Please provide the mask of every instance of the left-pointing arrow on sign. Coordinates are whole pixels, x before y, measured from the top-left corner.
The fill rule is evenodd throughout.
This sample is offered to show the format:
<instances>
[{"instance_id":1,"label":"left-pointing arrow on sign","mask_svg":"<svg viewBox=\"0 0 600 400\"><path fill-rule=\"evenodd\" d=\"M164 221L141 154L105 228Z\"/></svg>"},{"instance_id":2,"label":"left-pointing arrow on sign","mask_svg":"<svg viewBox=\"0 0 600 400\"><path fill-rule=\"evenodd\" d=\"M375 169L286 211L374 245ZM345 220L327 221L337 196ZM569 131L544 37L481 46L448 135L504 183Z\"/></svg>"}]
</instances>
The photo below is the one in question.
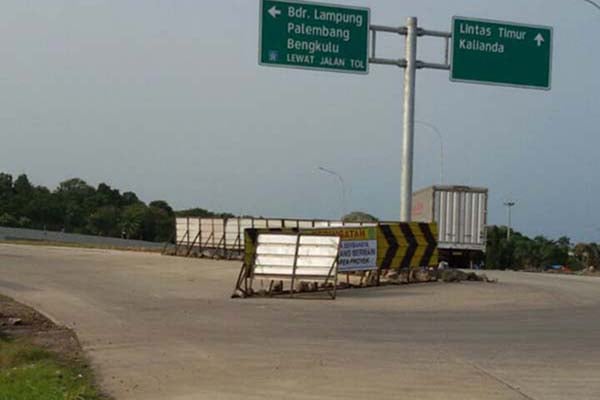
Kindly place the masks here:
<instances>
[{"instance_id":1,"label":"left-pointing arrow on sign","mask_svg":"<svg viewBox=\"0 0 600 400\"><path fill-rule=\"evenodd\" d=\"M277 9L276 6L272 6L268 11L269 14L274 18L281 14L281 10Z\"/></svg>"}]
</instances>

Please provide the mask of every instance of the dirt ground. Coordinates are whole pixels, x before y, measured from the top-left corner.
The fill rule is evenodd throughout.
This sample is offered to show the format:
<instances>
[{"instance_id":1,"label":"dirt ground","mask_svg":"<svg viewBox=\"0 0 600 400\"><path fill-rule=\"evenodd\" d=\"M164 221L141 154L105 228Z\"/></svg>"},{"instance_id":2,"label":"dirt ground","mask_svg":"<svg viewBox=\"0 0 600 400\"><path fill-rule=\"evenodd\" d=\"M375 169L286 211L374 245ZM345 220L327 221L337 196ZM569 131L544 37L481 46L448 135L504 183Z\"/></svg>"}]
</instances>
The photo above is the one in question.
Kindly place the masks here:
<instances>
[{"instance_id":1,"label":"dirt ground","mask_svg":"<svg viewBox=\"0 0 600 400\"><path fill-rule=\"evenodd\" d=\"M7 337L18 339L25 339L32 344L39 347L56 354L59 360L85 368L89 368L87 360L83 352L77 337L73 331L65 327L59 326L38 312L8 297L0 295L0 335Z\"/></svg>"}]
</instances>

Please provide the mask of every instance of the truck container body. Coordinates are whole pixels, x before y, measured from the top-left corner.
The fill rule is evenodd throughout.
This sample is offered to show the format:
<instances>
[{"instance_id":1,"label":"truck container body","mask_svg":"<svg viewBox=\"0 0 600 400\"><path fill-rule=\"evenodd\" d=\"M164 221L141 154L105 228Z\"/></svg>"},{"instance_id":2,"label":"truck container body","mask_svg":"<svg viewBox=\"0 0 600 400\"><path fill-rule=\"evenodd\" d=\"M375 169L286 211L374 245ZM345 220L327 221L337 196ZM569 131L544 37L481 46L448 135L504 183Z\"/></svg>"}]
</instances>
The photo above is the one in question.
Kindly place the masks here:
<instances>
[{"instance_id":1,"label":"truck container body","mask_svg":"<svg viewBox=\"0 0 600 400\"><path fill-rule=\"evenodd\" d=\"M438 226L438 248L440 252L440 258L444 259L455 266L466 267L480 262L483 258L486 246L487 201L488 197L488 189L484 188L463 186L432 186L413 193L411 220L418 222L436 222Z\"/></svg>"}]
</instances>

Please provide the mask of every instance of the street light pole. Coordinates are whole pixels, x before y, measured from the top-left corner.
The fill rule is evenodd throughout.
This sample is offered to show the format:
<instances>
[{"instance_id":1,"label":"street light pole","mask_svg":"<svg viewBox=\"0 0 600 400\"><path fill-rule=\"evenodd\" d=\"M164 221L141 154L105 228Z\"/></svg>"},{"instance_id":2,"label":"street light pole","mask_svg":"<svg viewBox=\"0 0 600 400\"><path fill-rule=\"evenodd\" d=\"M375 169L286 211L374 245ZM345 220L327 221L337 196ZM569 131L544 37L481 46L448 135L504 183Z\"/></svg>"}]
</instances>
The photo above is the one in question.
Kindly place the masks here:
<instances>
[{"instance_id":1,"label":"street light pole","mask_svg":"<svg viewBox=\"0 0 600 400\"><path fill-rule=\"evenodd\" d=\"M332 175L336 177L340 183L341 190L342 208L343 213L342 214L342 219L346 214L346 188L345 183L341 175L334 171L320 166L317 169L328 174Z\"/></svg>"},{"instance_id":2,"label":"street light pole","mask_svg":"<svg viewBox=\"0 0 600 400\"><path fill-rule=\"evenodd\" d=\"M508 225L507 226L507 241L510 240L511 230L511 210L513 206L515 206L516 203L513 201L506 201L508 202L504 202L504 204L507 208Z\"/></svg>"},{"instance_id":3,"label":"street light pole","mask_svg":"<svg viewBox=\"0 0 600 400\"><path fill-rule=\"evenodd\" d=\"M443 138L441 133L437 128L436 126L430 123L423 121L419 120L415 120L415 123L425 126L429 128L434 132L436 133L439 139L440 147L440 184L443 185L444 181L444 153Z\"/></svg>"},{"instance_id":4,"label":"street light pole","mask_svg":"<svg viewBox=\"0 0 600 400\"><path fill-rule=\"evenodd\" d=\"M600 10L600 4L594 1L590 0L582 0L585 2Z\"/></svg>"}]
</instances>

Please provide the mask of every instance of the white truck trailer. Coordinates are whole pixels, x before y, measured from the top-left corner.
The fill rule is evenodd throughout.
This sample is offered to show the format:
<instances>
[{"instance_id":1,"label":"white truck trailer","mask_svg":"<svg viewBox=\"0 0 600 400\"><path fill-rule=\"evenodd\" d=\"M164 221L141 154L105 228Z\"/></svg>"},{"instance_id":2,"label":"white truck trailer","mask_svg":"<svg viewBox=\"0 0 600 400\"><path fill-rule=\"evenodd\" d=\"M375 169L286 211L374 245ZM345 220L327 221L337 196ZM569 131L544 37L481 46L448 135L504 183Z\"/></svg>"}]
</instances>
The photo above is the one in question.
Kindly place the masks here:
<instances>
[{"instance_id":1,"label":"white truck trailer","mask_svg":"<svg viewBox=\"0 0 600 400\"><path fill-rule=\"evenodd\" d=\"M412 220L418 222L436 222L438 226L438 246L440 259L446 261L453 267L467 268L480 263L484 259L486 247L486 233L488 189L486 188L463 186L431 186L413 193L412 200Z\"/></svg>"}]
</instances>

